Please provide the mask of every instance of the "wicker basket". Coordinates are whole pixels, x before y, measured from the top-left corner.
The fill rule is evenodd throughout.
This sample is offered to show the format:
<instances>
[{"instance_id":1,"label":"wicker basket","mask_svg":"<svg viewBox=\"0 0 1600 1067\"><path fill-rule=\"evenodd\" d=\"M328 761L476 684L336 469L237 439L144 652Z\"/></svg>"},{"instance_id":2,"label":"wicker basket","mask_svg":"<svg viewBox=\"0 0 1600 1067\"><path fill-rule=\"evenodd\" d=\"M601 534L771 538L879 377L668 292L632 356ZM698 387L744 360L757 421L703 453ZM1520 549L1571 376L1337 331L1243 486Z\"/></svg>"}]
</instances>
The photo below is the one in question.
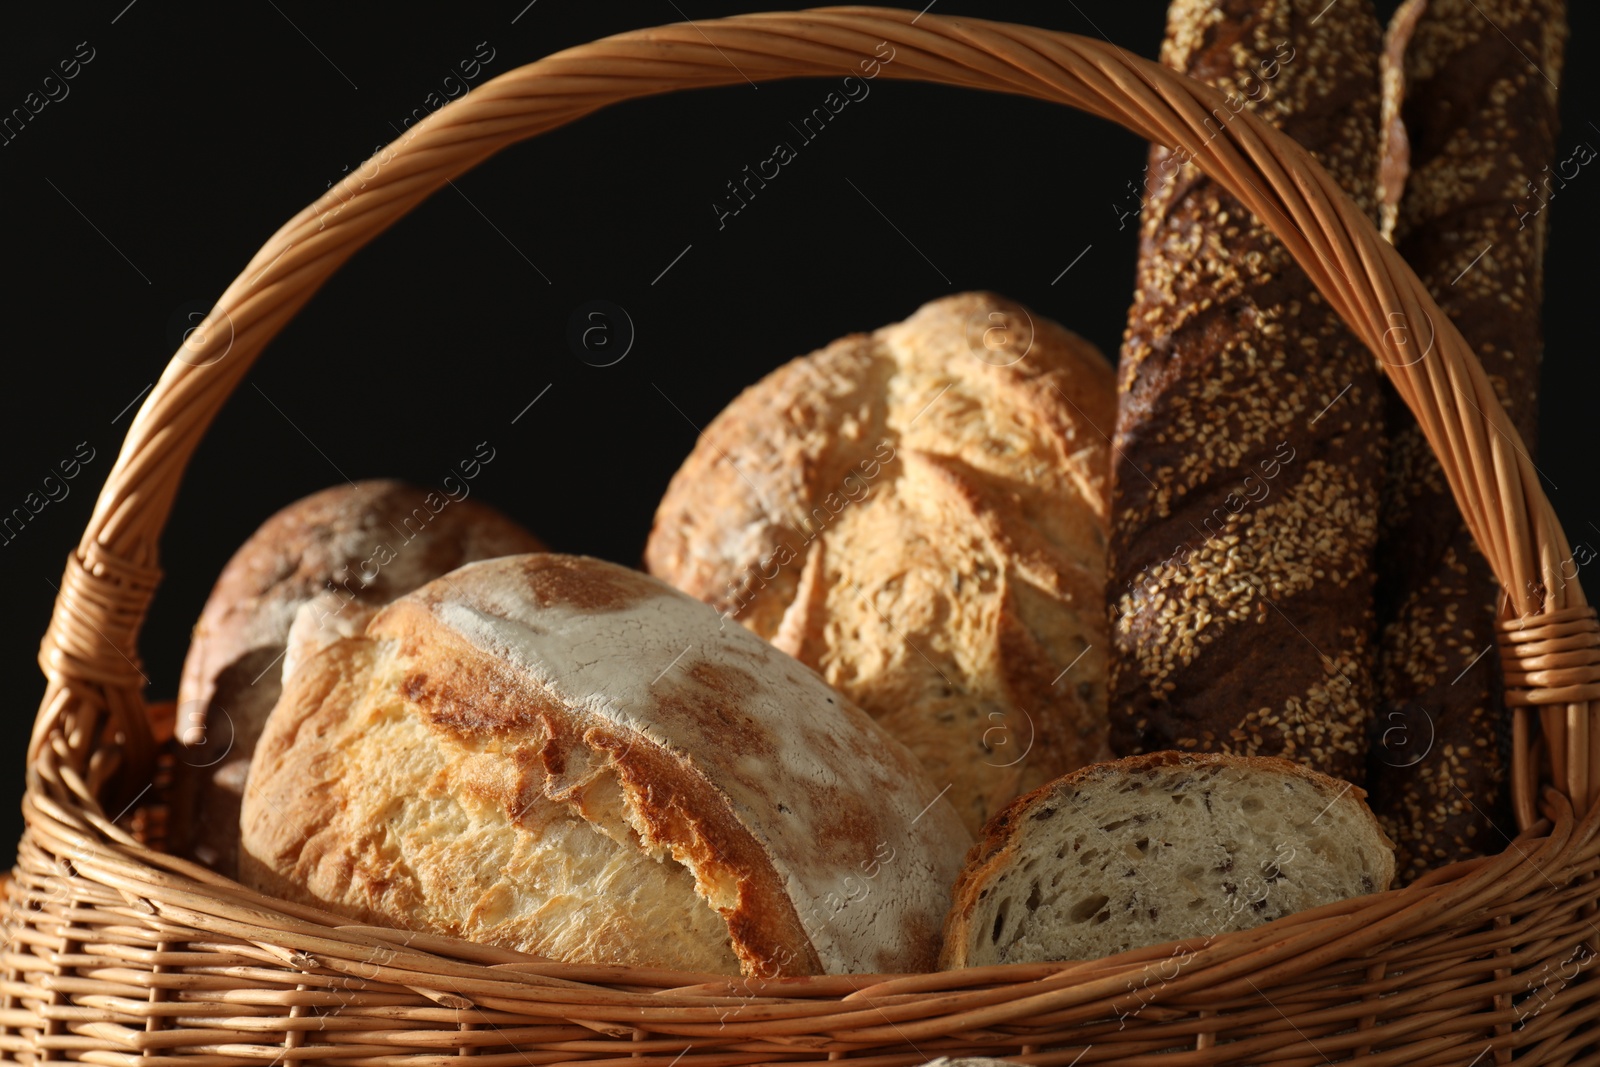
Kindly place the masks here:
<instances>
[{"instance_id":1,"label":"wicker basket","mask_svg":"<svg viewBox=\"0 0 1600 1067\"><path fill-rule=\"evenodd\" d=\"M1398 256L1304 150L1245 111L1213 139L1203 123L1223 97L1207 87L1106 44L1055 32L891 10L849 8L745 17L629 33L565 51L499 77L426 119L277 231L217 302L200 337L176 355L136 418L64 579L40 658L49 681L28 752L25 835L3 909L7 926L0 1051L25 1061L76 1059L115 1067L325 1060L352 1065L442 1065L468 1054L484 1067L577 1061L669 1066L848 1060L887 1067L965 1051L1040 1063L1480 1064L1597 1062L1600 989L1589 972L1600 948L1595 913L1600 780L1589 703L1600 699L1600 628L1576 581L1540 584L1570 558L1568 544L1514 430L1468 345ZM1514 798L1522 834L1500 854L1438 870L1412 886L1300 913L1252 930L1088 962L994 967L923 975L761 980L552 962L450 939L354 925L337 916L261 897L218 875L145 846L150 790L170 727L153 726L134 662L139 627L157 583L156 546L185 465L207 425L269 340L346 258L438 188L505 146L629 97L751 80L858 73L883 41L895 51L884 74L1056 100L1113 120L1155 143L1179 146L1275 230L1331 304L1380 358L1435 449L1472 531L1510 595L1499 632L1510 706L1515 708Z\"/></svg>"}]
</instances>

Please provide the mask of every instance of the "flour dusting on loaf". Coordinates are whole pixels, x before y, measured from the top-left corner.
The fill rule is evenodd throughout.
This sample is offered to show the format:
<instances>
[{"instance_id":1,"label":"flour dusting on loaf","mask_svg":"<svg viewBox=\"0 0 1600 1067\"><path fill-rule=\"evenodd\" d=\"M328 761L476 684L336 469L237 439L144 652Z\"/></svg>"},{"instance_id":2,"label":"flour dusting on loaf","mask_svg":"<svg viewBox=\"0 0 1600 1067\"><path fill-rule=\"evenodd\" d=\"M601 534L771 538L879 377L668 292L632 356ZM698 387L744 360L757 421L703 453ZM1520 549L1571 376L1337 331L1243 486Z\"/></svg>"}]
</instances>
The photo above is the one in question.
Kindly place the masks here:
<instances>
[{"instance_id":1,"label":"flour dusting on loaf","mask_svg":"<svg viewBox=\"0 0 1600 1067\"><path fill-rule=\"evenodd\" d=\"M372 621L365 636L319 652L290 681L285 704L339 672L340 649L355 644L369 682L358 705L333 714L339 724L321 745L275 710L256 769L277 761L247 801L244 822L251 869L266 883L313 893L322 904L546 954L563 949L562 958L782 974L926 969L933 960L950 884L969 837L908 752L805 667L694 600L647 576L592 559L538 554L465 567L395 603ZM296 771L349 767L345 749L374 715L421 722L453 788L426 781L399 784L381 802L402 809L459 806L491 841L530 841L500 872L454 871L452 879L480 879L448 912L435 901L418 908L393 907L395 883L430 876L358 845L340 780L330 777L325 794L296 809ZM695 893L721 921L728 967L712 966L666 931L682 925L683 895L638 900L645 922L575 910L564 923L591 923L586 937L567 940L540 920L541 900L519 900L526 921L485 929L481 900L558 858L524 823L550 824L576 820L618 845L626 857L680 870ZM509 812L478 803L460 770L476 760L486 773L515 776L520 805ZM603 913L626 885L562 886ZM307 834L328 840L308 850Z\"/></svg>"},{"instance_id":2,"label":"flour dusting on loaf","mask_svg":"<svg viewBox=\"0 0 1600 1067\"><path fill-rule=\"evenodd\" d=\"M256 741L279 696L284 662L298 655L287 646L313 647L363 623L375 609L468 561L542 550L543 544L514 521L468 495L482 465L474 460L460 464L466 479L448 478L449 492L430 491L393 480L370 480L331 487L296 501L268 518L234 554L217 580L197 622L183 666L178 695L181 751L175 769L173 834L168 846L232 877L236 871L239 804Z\"/></svg>"},{"instance_id":3,"label":"flour dusting on loaf","mask_svg":"<svg viewBox=\"0 0 1600 1067\"><path fill-rule=\"evenodd\" d=\"M1113 373L1094 346L1041 316L989 293L966 293L931 302L902 323L844 338L779 368L735 399L708 427L661 501L645 557L652 573L705 600L810 666L912 749L973 831L1017 794L1106 753L1103 590L1110 429L1114 415Z\"/></svg>"}]
</instances>

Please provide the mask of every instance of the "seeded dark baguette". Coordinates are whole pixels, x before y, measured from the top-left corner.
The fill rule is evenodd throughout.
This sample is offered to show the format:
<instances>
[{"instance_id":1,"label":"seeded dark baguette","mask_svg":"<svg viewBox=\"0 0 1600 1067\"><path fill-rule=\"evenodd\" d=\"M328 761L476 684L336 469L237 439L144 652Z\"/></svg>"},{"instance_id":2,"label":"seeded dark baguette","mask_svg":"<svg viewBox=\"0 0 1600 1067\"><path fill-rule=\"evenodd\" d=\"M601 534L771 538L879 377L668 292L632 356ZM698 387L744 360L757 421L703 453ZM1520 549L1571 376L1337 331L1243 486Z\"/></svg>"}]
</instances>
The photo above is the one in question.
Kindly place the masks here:
<instances>
[{"instance_id":1,"label":"seeded dark baguette","mask_svg":"<svg viewBox=\"0 0 1600 1067\"><path fill-rule=\"evenodd\" d=\"M1380 366L1332 311L1275 236L1233 197L1169 150L1154 148L1150 155L1137 282L1121 360L1111 546L1111 742L1118 755L1174 748L1285 756L1355 783L1362 780L1371 703L1372 553L1382 464ZM1308 147L1364 208L1373 209L1378 140L1380 29L1369 0L1177 0L1170 8L1162 61L1230 94L1207 128L1220 135L1234 113L1248 106Z\"/></svg>"},{"instance_id":2,"label":"seeded dark baguette","mask_svg":"<svg viewBox=\"0 0 1600 1067\"><path fill-rule=\"evenodd\" d=\"M1383 228L1477 352L1530 452L1536 435L1546 205L1564 184L1556 158L1557 93L1566 29L1564 0L1407 0L1391 22L1384 58ZM1391 448L1378 547L1380 645L1377 704L1368 769L1372 807L1398 846L1403 881L1449 862L1502 849L1512 828L1506 784L1505 712L1493 628L1501 589L1472 540L1431 450L1397 392L1386 389ZM1420 355L1433 331L1429 323L1412 328Z\"/></svg>"}]
</instances>

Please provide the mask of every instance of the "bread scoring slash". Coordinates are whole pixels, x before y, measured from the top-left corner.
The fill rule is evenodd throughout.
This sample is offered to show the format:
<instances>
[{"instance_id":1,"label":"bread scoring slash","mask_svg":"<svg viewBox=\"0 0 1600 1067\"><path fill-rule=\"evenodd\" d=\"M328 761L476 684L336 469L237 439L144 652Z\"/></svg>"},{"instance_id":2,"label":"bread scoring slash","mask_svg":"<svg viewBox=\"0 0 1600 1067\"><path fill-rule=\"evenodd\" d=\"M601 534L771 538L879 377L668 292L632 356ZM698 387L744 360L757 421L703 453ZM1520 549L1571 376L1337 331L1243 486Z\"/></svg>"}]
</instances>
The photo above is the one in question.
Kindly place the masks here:
<instances>
[{"instance_id":1,"label":"bread scoring slash","mask_svg":"<svg viewBox=\"0 0 1600 1067\"><path fill-rule=\"evenodd\" d=\"M401 599L375 617L361 636L342 639L308 656L290 678L257 749L242 817L242 875L259 889L370 921L448 934L562 960L766 976L931 969L954 875L971 837L910 754L809 669L660 580L584 556L534 554L466 566Z\"/></svg>"},{"instance_id":2,"label":"bread scoring slash","mask_svg":"<svg viewBox=\"0 0 1600 1067\"><path fill-rule=\"evenodd\" d=\"M973 832L1012 797L1108 753L1106 745L1104 584L1110 429L1116 414L1113 373L1101 353L1079 336L1013 302L980 291L931 301L902 323L843 338L783 366L741 393L708 427L663 496L645 554L649 571L717 607L816 670L914 751Z\"/></svg>"}]
</instances>

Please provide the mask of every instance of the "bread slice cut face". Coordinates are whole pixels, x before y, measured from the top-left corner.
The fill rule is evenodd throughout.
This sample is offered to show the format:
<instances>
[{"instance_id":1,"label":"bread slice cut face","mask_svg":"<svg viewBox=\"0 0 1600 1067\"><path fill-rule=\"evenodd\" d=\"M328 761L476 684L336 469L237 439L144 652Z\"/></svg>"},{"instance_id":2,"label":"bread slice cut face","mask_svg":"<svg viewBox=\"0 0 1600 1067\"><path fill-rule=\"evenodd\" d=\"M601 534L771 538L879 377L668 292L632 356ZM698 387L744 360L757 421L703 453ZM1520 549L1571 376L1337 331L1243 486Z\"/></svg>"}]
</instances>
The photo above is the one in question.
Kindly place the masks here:
<instances>
[{"instance_id":1,"label":"bread slice cut face","mask_svg":"<svg viewBox=\"0 0 1600 1067\"><path fill-rule=\"evenodd\" d=\"M941 958L944 967L1091 959L1163 942L1209 937L1258 925L1298 911L1388 888L1395 872L1393 848L1364 802L1362 789L1281 758L1161 752L1085 767L1018 799L993 819L970 855L956 886Z\"/></svg>"}]
</instances>

